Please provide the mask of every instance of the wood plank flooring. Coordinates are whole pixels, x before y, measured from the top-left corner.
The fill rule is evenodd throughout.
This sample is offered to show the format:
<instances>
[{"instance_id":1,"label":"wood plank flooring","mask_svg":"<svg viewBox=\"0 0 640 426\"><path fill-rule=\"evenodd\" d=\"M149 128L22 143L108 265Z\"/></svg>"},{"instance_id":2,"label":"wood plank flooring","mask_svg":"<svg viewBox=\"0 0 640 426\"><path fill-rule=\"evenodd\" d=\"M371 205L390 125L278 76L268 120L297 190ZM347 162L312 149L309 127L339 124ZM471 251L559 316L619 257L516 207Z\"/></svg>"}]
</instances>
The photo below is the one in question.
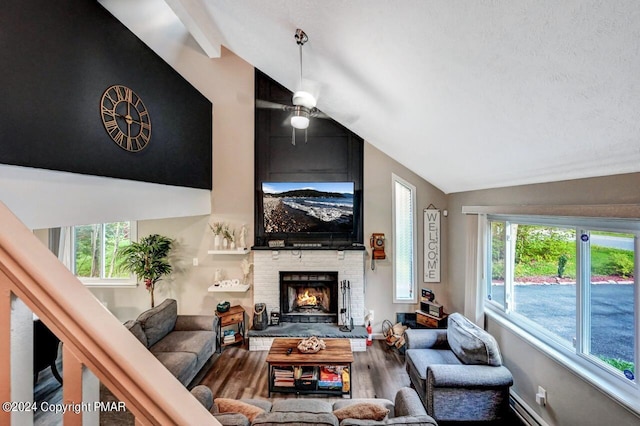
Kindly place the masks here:
<instances>
[{"instance_id":1,"label":"wood plank flooring","mask_svg":"<svg viewBox=\"0 0 640 426\"><path fill-rule=\"evenodd\" d=\"M294 394L273 393L268 399L268 373L266 359L268 351L249 352L245 342L245 346L229 346L220 354L216 354L208 361L209 369L205 367L191 385L202 384L213 390L214 397L236 398L251 398L275 400L279 399L320 397L330 402L339 398L311 395L298 396ZM353 398L384 398L393 401L397 390L405 386L410 386L410 381L404 366L404 356L395 349L388 347L383 340L375 340L366 352L354 352L354 358L352 378L352 390ZM62 399L62 387L47 369L41 373L41 377L36 386L34 398L37 401L47 400L51 403L59 403ZM127 413L101 417L100 424L105 426L118 425L133 425L133 417ZM42 412L37 412L33 423L38 426L45 425L57 426L62 424L62 416L49 414L44 417ZM502 425L524 425L519 420L512 416ZM101 399L106 400L103 390L101 390Z\"/></svg>"},{"instance_id":2,"label":"wood plank flooring","mask_svg":"<svg viewBox=\"0 0 640 426\"><path fill-rule=\"evenodd\" d=\"M242 346L227 346L222 353L214 355L209 362L211 366L208 371L201 373L191 385L202 384L211 388L215 397L239 398L268 398L268 373L266 359L268 351L249 352L246 344ZM353 398L385 398L393 401L396 391L403 386L409 386L409 379L404 367L404 357L395 349L389 348L382 340L378 340L364 352L354 352L352 382ZM35 388L34 400L39 402L62 403L62 387L47 369L40 373L41 377ZM34 424L39 426L62 425L62 414L39 412L34 416ZM286 394L272 393L271 400L299 397L294 394ZM330 401L337 398L308 395L302 397L320 397ZM119 424L131 424L131 419L120 419ZM101 424L110 424L109 420L101 418Z\"/></svg>"},{"instance_id":3,"label":"wood plank flooring","mask_svg":"<svg viewBox=\"0 0 640 426\"><path fill-rule=\"evenodd\" d=\"M268 373L266 360L267 351L251 352L247 350L246 346L232 346L226 348L215 361L212 367L199 383L211 388L215 397L236 398L268 398ZM354 358L352 378L352 390L354 398L384 398L393 400L398 389L405 386L409 386L410 382L404 367L404 357L395 348L389 348L382 340L378 340L364 352L354 352ZM270 399L282 399L299 397L294 394L273 393Z\"/></svg>"}]
</instances>

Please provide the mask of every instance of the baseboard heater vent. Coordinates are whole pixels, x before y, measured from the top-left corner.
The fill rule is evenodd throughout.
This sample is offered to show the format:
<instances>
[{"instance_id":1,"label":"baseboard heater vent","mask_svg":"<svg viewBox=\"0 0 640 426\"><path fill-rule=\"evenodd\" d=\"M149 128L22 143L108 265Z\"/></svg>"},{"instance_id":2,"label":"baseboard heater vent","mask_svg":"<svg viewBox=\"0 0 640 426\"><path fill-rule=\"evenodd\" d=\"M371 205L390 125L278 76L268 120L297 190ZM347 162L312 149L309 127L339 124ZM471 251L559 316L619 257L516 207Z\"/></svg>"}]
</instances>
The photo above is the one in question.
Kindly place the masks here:
<instances>
[{"instance_id":1,"label":"baseboard heater vent","mask_svg":"<svg viewBox=\"0 0 640 426\"><path fill-rule=\"evenodd\" d=\"M509 404L512 410L515 414L521 421L527 425L532 426L548 426L550 425L546 422L525 403L518 395L513 392L510 392Z\"/></svg>"}]
</instances>

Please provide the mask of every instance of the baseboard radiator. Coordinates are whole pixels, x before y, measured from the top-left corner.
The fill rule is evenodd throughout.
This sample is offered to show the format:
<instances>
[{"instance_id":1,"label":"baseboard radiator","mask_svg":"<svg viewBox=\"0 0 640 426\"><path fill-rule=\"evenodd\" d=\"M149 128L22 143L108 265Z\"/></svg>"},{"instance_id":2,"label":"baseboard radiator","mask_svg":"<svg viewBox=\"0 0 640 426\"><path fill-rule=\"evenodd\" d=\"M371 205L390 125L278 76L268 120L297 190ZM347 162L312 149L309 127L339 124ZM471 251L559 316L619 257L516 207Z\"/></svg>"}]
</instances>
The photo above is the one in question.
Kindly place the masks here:
<instances>
[{"instance_id":1,"label":"baseboard radiator","mask_svg":"<svg viewBox=\"0 0 640 426\"><path fill-rule=\"evenodd\" d=\"M525 403L523 399L518 396L515 392L511 391L509 400L510 408L521 421L525 424L531 426L551 426L545 421L536 413L531 408L528 404Z\"/></svg>"}]
</instances>

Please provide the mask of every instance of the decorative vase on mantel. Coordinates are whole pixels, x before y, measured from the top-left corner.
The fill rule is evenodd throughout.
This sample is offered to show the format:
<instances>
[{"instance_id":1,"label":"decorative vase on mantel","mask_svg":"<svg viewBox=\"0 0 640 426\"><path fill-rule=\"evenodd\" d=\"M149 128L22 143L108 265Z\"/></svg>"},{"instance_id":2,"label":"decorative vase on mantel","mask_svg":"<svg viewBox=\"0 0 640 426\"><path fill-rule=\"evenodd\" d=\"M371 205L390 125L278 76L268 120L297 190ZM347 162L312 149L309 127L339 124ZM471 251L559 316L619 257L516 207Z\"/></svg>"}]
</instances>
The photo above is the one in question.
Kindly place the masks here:
<instances>
[{"instance_id":1,"label":"decorative vase on mantel","mask_svg":"<svg viewBox=\"0 0 640 426\"><path fill-rule=\"evenodd\" d=\"M228 242L227 238L223 238L223 241L222 246L224 250L228 249Z\"/></svg>"},{"instance_id":2,"label":"decorative vase on mantel","mask_svg":"<svg viewBox=\"0 0 640 426\"><path fill-rule=\"evenodd\" d=\"M214 240L214 248L215 250L219 250L221 245L221 239L220 235L215 235Z\"/></svg>"}]
</instances>

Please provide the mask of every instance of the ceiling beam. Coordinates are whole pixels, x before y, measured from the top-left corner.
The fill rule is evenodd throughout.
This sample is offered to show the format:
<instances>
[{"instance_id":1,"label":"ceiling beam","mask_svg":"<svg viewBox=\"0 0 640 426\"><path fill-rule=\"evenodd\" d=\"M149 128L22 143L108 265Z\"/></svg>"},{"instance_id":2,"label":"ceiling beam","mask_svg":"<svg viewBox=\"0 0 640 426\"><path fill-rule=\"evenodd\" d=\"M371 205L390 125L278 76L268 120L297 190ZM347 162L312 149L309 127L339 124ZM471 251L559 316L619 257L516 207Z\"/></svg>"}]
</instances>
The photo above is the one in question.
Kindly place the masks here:
<instances>
[{"instance_id":1,"label":"ceiling beam","mask_svg":"<svg viewBox=\"0 0 640 426\"><path fill-rule=\"evenodd\" d=\"M208 17L209 15L203 2L197 2L181 0L164 0L173 11L209 58L220 58L221 54L221 43L222 37L219 30Z\"/></svg>"}]
</instances>

